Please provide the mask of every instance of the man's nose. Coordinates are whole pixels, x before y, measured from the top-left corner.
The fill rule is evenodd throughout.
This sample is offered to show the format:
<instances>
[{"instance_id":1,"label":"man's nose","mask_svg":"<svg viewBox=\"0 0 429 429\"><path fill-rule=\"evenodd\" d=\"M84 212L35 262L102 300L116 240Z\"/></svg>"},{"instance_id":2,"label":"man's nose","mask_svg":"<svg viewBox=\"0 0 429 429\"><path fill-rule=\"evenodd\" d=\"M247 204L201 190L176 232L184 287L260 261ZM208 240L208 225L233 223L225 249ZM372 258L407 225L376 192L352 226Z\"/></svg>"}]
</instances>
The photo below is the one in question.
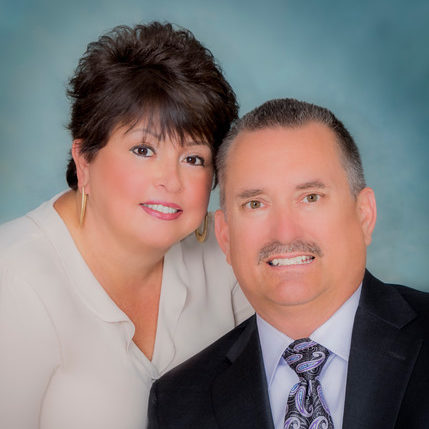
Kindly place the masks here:
<instances>
[{"instance_id":1,"label":"man's nose","mask_svg":"<svg viewBox=\"0 0 429 429\"><path fill-rule=\"evenodd\" d=\"M272 239L284 243L289 243L301 237L301 227L299 218L296 212L291 207L286 204L282 204L274 208L271 212L270 221L270 232Z\"/></svg>"}]
</instances>

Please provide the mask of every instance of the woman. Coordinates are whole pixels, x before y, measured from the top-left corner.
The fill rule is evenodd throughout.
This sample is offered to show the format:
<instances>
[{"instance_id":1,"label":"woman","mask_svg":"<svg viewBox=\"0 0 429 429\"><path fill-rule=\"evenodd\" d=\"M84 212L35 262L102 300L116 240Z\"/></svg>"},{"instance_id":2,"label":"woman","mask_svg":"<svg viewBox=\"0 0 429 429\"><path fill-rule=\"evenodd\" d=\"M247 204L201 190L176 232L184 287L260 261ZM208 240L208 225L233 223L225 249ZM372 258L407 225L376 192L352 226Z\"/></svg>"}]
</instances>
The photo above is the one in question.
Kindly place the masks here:
<instances>
[{"instance_id":1,"label":"woman","mask_svg":"<svg viewBox=\"0 0 429 429\"><path fill-rule=\"evenodd\" d=\"M217 148L237 114L236 97L209 53L187 30L175 30L168 24L153 23L147 26L119 27L88 46L70 83L69 92L72 102L70 129L73 137L72 156L67 171L69 191L55 197L27 215L0 227L0 427L19 429L145 428L148 395L152 380L200 350L252 313L215 241L211 220L206 215L210 189L214 179L213 162Z\"/></svg>"}]
</instances>

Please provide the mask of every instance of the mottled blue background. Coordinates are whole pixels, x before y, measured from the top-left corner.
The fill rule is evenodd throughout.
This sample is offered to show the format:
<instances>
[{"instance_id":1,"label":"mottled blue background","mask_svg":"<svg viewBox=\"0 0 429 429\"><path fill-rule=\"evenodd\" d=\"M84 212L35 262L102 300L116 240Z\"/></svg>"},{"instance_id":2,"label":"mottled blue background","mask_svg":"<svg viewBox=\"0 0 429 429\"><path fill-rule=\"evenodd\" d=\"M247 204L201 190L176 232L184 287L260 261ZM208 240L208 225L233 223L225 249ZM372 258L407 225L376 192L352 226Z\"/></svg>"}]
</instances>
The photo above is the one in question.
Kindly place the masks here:
<instances>
[{"instance_id":1,"label":"mottled blue background","mask_svg":"<svg viewBox=\"0 0 429 429\"><path fill-rule=\"evenodd\" d=\"M237 93L242 114L269 98L291 96L330 107L344 122L360 145L368 183L376 190L379 214L373 243L370 248L368 267L385 281L401 282L429 291L429 282L424 270L428 260L429 230L428 226L429 198L428 164L429 106L429 1L370 0L351 1L329 0L210 1L196 0L121 0L55 0L0 0L0 47L1 57L0 80L0 223L23 214L65 187L64 170L71 140L65 128L68 118L68 105L65 95L65 86L88 42L118 24L132 24L154 20L168 20L190 29L216 56ZM217 207L217 194L211 201L211 209Z\"/></svg>"}]
</instances>

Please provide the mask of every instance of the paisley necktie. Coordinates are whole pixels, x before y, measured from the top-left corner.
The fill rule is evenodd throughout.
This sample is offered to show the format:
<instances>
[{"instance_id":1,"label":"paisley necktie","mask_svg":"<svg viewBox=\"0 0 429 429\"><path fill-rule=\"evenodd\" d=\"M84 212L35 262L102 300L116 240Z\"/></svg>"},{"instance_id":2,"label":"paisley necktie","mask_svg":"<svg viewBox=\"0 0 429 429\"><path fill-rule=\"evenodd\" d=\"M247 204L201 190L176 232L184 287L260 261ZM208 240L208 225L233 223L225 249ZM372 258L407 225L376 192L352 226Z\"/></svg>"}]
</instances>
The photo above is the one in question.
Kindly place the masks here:
<instances>
[{"instance_id":1,"label":"paisley necktie","mask_svg":"<svg viewBox=\"0 0 429 429\"><path fill-rule=\"evenodd\" d=\"M287 401L284 425L284 429L334 429L333 421L326 403L323 397L321 385L318 378L329 355L329 350L308 338L304 338L295 341L289 345L283 355L283 357L289 366L295 371L299 378L299 382L293 386L290 393Z\"/></svg>"}]
</instances>

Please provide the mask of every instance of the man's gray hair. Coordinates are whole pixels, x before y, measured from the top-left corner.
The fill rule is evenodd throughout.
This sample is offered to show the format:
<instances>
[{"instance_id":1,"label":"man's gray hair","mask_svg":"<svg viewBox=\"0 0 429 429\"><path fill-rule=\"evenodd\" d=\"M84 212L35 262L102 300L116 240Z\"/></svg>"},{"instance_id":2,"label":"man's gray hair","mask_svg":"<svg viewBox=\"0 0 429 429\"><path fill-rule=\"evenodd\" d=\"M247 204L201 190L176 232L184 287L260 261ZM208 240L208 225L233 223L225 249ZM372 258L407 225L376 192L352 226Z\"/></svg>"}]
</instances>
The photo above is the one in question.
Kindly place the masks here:
<instances>
[{"instance_id":1,"label":"man's gray hair","mask_svg":"<svg viewBox=\"0 0 429 429\"><path fill-rule=\"evenodd\" d=\"M288 98L270 100L245 115L234 124L221 145L216 158L216 165L220 188L220 202L223 209L225 202L225 178L228 154L235 139L242 131L254 131L269 128L283 127L288 128L297 128L311 122L318 122L325 125L333 131L337 138L337 142L340 149L342 163L347 175L352 195L356 198L360 191L366 186L362 164L358 149L352 137L341 121L338 120L332 112L325 108L312 104Z\"/></svg>"}]
</instances>

